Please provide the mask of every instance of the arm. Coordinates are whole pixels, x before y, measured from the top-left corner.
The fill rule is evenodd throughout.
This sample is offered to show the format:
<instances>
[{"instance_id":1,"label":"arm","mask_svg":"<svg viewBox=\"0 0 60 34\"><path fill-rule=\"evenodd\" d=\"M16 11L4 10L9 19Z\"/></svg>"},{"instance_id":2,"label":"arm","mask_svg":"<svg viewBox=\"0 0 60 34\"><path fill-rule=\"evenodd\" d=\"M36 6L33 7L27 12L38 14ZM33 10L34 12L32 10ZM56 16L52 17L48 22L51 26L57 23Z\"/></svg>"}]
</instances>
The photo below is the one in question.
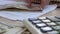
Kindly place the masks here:
<instances>
[{"instance_id":1,"label":"arm","mask_svg":"<svg viewBox=\"0 0 60 34\"><path fill-rule=\"evenodd\" d=\"M28 2L28 6L30 6L30 8L32 4L32 0L27 0Z\"/></svg>"},{"instance_id":2,"label":"arm","mask_svg":"<svg viewBox=\"0 0 60 34\"><path fill-rule=\"evenodd\" d=\"M40 7L42 11L46 5L50 3L50 0L41 0L41 2Z\"/></svg>"}]
</instances>

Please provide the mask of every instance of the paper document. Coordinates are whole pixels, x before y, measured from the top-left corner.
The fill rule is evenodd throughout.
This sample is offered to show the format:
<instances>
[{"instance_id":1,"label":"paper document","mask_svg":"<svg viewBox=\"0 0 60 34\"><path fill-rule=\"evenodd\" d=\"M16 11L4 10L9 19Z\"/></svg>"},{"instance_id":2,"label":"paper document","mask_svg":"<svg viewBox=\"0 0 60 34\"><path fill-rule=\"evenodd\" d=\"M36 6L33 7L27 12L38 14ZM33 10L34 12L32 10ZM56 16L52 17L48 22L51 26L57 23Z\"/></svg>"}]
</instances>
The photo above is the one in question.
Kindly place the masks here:
<instances>
[{"instance_id":1,"label":"paper document","mask_svg":"<svg viewBox=\"0 0 60 34\"><path fill-rule=\"evenodd\" d=\"M28 7L24 5L28 4L27 3L23 1L21 1L13 0L15 1L11 0L0 0L0 9L13 8L11 7L22 9L28 9Z\"/></svg>"},{"instance_id":2,"label":"paper document","mask_svg":"<svg viewBox=\"0 0 60 34\"><path fill-rule=\"evenodd\" d=\"M31 12L27 11L29 12L23 11L19 12L17 11L15 12L13 11L9 12L11 11L6 12L8 11L4 11L0 12L0 16L13 20L21 20L29 18L34 18L42 15L52 11L52 10L56 9L57 5L50 5L46 6L44 10L42 12L40 11L41 12L36 11L34 12L35 11Z\"/></svg>"}]
</instances>

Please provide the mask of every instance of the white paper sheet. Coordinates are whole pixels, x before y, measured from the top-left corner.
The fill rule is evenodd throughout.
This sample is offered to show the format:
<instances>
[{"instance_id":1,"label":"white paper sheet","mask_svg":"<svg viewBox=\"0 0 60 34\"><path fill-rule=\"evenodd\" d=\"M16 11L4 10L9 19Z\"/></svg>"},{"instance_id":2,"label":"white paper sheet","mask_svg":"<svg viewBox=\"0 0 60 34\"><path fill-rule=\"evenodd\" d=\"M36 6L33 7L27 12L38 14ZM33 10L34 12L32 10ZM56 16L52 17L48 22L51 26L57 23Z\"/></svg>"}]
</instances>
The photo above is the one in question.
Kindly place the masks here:
<instances>
[{"instance_id":1,"label":"white paper sheet","mask_svg":"<svg viewBox=\"0 0 60 34\"><path fill-rule=\"evenodd\" d=\"M27 3L23 1L18 1L14 0L16 1L10 0L0 0L0 9L12 8L13 7L21 9L28 9L28 7L24 5L28 4Z\"/></svg>"},{"instance_id":2,"label":"white paper sheet","mask_svg":"<svg viewBox=\"0 0 60 34\"><path fill-rule=\"evenodd\" d=\"M44 10L41 12L36 12L38 11L34 12L35 11L31 12L25 12L27 11L23 12L25 11L18 12L16 11L17 12L10 11L12 12L8 11L9 12L5 11L0 12L0 16L13 20L22 20L28 18L34 18L42 15L52 11L52 10L56 9L57 5L49 5L47 6L46 6Z\"/></svg>"}]
</instances>

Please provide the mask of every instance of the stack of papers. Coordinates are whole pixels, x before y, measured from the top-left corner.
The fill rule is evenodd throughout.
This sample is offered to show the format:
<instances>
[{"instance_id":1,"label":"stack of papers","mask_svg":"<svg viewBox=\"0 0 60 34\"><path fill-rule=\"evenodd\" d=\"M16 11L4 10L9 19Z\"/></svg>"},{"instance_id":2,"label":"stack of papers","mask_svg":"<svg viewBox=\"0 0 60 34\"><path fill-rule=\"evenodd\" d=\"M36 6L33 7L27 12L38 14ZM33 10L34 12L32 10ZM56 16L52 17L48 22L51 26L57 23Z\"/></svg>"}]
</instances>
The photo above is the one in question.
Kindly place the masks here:
<instances>
[{"instance_id":1,"label":"stack of papers","mask_svg":"<svg viewBox=\"0 0 60 34\"><path fill-rule=\"evenodd\" d=\"M28 7L24 6L28 3L21 1L23 2L19 1L14 0L16 1L10 0L0 0L0 9L13 8L11 7L22 9L28 9Z\"/></svg>"},{"instance_id":2,"label":"stack of papers","mask_svg":"<svg viewBox=\"0 0 60 34\"><path fill-rule=\"evenodd\" d=\"M46 6L44 10L41 12L40 10L39 12L37 11L34 12L33 10L33 12L29 11L31 12L27 11L29 12L23 11L19 12L17 11L13 12L15 11L2 11L0 12L0 16L1 16L8 19L15 20L19 20L23 21L23 19L31 18L35 18L45 14L52 11L52 10L56 9L57 5L49 5L47 6Z\"/></svg>"}]
</instances>

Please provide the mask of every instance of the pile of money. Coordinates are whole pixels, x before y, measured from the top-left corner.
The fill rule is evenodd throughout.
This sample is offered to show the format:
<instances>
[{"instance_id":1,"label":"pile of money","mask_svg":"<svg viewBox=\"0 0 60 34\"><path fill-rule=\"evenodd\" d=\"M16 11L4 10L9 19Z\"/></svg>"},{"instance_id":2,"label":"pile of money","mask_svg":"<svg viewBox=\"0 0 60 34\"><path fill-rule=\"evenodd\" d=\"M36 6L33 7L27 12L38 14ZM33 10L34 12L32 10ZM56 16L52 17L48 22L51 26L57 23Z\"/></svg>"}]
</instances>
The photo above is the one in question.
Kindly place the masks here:
<instances>
[{"instance_id":1,"label":"pile of money","mask_svg":"<svg viewBox=\"0 0 60 34\"><path fill-rule=\"evenodd\" d=\"M33 34L26 28L25 27L21 34Z\"/></svg>"}]
</instances>

